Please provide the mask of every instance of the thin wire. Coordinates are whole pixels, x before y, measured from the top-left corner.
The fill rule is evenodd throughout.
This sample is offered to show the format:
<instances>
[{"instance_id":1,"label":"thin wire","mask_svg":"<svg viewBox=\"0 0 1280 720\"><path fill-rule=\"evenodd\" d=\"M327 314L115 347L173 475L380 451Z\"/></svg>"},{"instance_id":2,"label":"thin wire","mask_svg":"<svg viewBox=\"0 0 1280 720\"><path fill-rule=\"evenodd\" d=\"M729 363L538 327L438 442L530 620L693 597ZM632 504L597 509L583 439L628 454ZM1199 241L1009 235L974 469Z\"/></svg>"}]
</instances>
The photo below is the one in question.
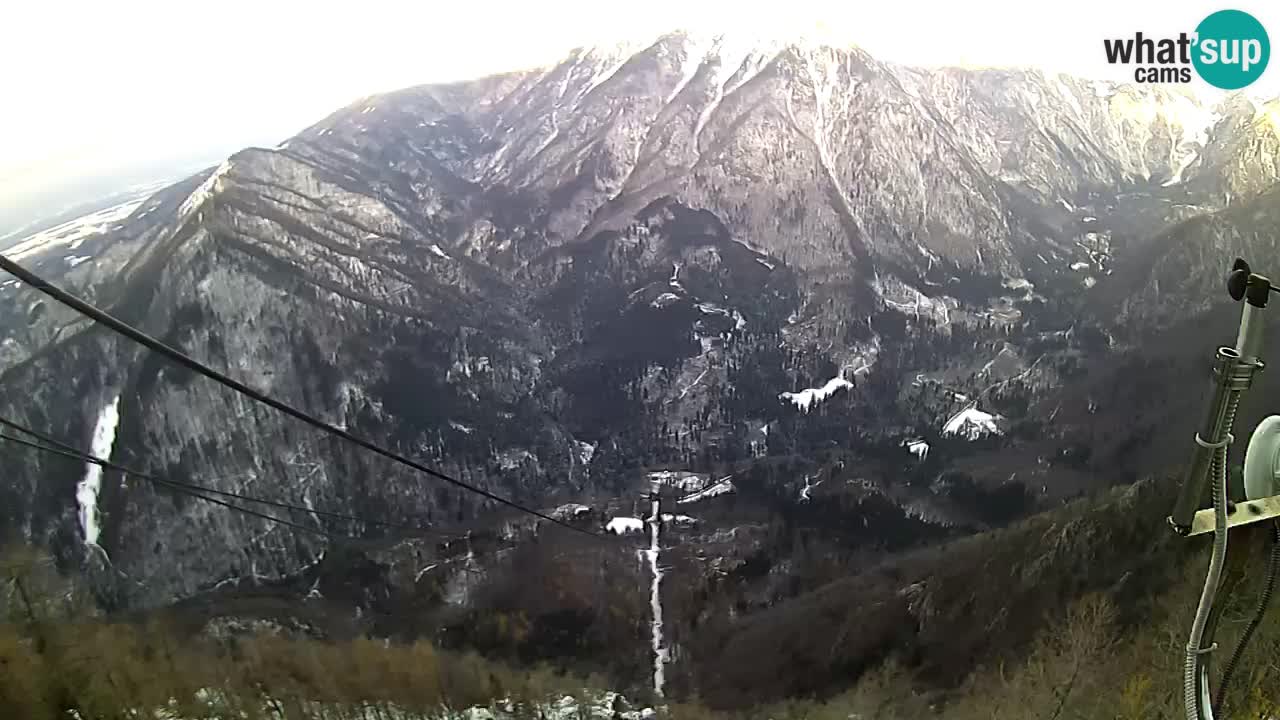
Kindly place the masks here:
<instances>
[{"instance_id":1,"label":"thin wire","mask_svg":"<svg viewBox=\"0 0 1280 720\"><path fill-rule=\"evenodd\" d=\"M358 540L354 537L329 532L325 530L304 525L282 518L257 511L203 495L174 482L139 474L142 478L180 493L242 513L307 532L324 536L333 539ZM91 462L125 472L126 470L94 457L47 446L0 433L0 439L23 446L73 459Z\"/></svg>"},{"instance_id":2,"label":"thin wire","mask_svg":"<svg viewBox=\"0 0 1280 720\"><path fill-rule=\"evenodd\" d=\"M602 540L610 540L607 536L571 524L450 476L371 442L273 398L207 366L107 313L52 285L47 281L0 254L0 268L8 272L24 283L82 314L187 368L260 403L267 405L307 424L403 465L501 504L576 532Z\"/></svg>"},{"instance_id":3,"label":"thin wire","mask_svg":"<svg viewBox=\"0 0 1280 720\"><path fill-rule=\"evenodd\" d=\"M59 440L0 416L0 424L38 439L47 445L54 446L48 450L61 449L61 454L154 482L200 492L311 514L317 516L368 524L412 532L444 533L438 529L374 520L277 501L221 490L198 484L174 480L125 466L87 454ZM27 444L19 439L0 434L0 439Z\"/></svg>"}]
</instances>

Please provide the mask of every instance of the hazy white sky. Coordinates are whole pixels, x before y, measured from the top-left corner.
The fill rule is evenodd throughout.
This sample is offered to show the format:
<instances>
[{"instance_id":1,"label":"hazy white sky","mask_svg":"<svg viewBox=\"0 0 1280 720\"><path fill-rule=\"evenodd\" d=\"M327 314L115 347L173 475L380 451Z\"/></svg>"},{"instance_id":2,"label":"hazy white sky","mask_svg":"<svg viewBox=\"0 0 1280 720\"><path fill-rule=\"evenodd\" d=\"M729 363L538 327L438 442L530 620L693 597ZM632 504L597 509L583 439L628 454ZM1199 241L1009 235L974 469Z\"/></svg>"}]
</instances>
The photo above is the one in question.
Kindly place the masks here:
<instances>
[{"instance_id":1,"label":"hazy white sky","mask_svg":"<svg viewBox=\"0 0 1280 720\"><path fill-rule=\"evenodd\" d=\"M109 171L127 164L278 141L359 96L419 83L461 79L553 62L578 45L654 36L671 29L791 34L821 26L829 38L862 45L882 59L921 64L1030 65L1087 75L1115 74L1102 63L1102 37L1191 31L1203 16L1224 6L1207 2L1094 0L1042 3L1031 0L889 1L737 0L732 2L680 0L433 0L422 2L296 0L45 0L9 3L0 28L0 202L9 204L82 175ZM1280 7L1255 1L1227 5L1255 13L1276 39L1280 32ZM1272 95L1280 86L1280 69L1271 67L1263 80Z\"/></svg>"}]
</instances>

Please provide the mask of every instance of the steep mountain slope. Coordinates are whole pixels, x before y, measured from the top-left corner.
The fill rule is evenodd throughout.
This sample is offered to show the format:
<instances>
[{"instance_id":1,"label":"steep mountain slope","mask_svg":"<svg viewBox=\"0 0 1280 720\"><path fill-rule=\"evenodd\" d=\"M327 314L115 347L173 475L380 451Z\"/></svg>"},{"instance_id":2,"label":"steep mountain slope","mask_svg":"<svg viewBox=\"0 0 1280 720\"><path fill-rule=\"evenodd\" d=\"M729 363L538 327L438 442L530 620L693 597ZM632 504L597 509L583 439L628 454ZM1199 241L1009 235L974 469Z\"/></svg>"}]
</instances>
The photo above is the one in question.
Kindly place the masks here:
<instances>
[{"instance_id":1,"label":"steep mountain slope","mask_svg":"<svg viewBox=\"0 0 1280 720\"><path fill-rule=\"evenodd\" d=\"M215 169L156 195L125 220L82 244L95 260L72 267L50 249L22 260L180 348L283 400L487 488L542 507L630 494L646 466L738 467L766 454L818 458L861 471L848 492L890 504L885 534L973 527L1008 515L974 512L974 497L1018 483L1042 502L1119 479L1063 459L1064 442L1037 413L1080 368L1107 354L1111 316L1085 322L1086 292L1124 263L1205 253L1192 224L1175 227L1187 251L1144 242L1158 231L1220 204L1213 178L1238 167L1223 189L1235 204L1275 179L1269 115L1237 103L1209 109L1176 92L1109 87L1028 72L922 71L881 63L860 50L804 44L746 47L675 33L641 49L580 51L550 69L376 96L342 109L274 149L246 149ZM227 489L395 521L446 525L507 518L467 496L325 439L88 325L23 288L7 286L0 322L6 392L0 412L87 447L103 408L119 403L112 458ZM57 549L65 562L110 557L99 583L104 600L129 606L163 603L230 581L290 577L320 561L325 544L106 473L97 501L103 553L87 552L76 487L81 469L58 458L26 456L6 469L0 527ZM454 551L431 540L380 537L376 529L333 526L409 550L420 568ZM796 497L807 478L774 476L776 495ZM933 448L923 462L909 442Z\"/></svg>"}]
</instances>

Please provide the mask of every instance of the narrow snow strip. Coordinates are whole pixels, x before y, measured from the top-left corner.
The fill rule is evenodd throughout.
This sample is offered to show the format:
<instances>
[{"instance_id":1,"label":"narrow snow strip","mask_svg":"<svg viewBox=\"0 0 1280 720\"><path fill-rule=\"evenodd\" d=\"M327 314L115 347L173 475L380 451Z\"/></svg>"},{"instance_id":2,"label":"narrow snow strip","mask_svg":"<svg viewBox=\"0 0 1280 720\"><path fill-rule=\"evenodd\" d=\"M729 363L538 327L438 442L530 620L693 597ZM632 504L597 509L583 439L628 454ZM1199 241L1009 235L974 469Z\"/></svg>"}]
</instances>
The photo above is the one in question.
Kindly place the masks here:
<instances>
[{"instance_id":1,"label":"narrow snow strip","mask_svg":"<svg viewBox=\"0 0 1280 720\"><path fill-rule=\"evenodd\" d=\"M653 687L656 696L663 697L665 681L665 667L669 651L663 646L663 613L660 590L663 573L659 560L660 544L660 502L656 495L652 501L649 526L650 530L650 547L647 554L653 579L651 587L650 600L652 619L651 628L652 648L654 655Z\"/></svg>"},{"instance_id":2,"label":"narrow snow strip","mask_svg":"<svg viewBox=\"0 0 1280 720\"><path fill-rule=\"evenodd\" d=\"M625 55L615 60L612 64L607 66L604 70L597 72L578 98L584 98L599 86L613 77L626 63L631 58Z\"/></svg>"},{"instance_id":3,"label":"narrow snow strip","mask_svg":"<svg viewBox=\"0 0 1280 720\"><path fill-rule=\"evenodd\" d=\"M704 368L704 369L692 383L682 389L678 397L682 400L691 389L698 385L706 375L710 368Z\"/></svg>"},{"instance_id":4,"label":"narrow snow strip","mask_svg":"<svg viewBox=\"0 0 1280 720\"><path fill-rule=\"evenodd\" d=\"M651 307L656 308L663 308L680 301L681 297L680 296L670 292L664 292L656 298L650 303Z\"/></svg>"},{"instance_id":5,"label":"narrow snow strip","mask_svg":"<svg viewBox=\"0 0 1280 720\"><path fill-rule=\"evenodd\" d=\"M669 104L676 98L696 75L703 62L704 57L697 47L688 47L681 65L681 78L666 99L664 104Z\"/></svg>"},{"instance_id":6,"label":"narrow snow strip","mask_svg":"<svg viewBox=\"0 0 1280 720\"><path fill-rule=\"evenodd\" d=\"M103 469L100 465L88 463L83 481L77 485L76 497L79 505L79 517L86 546L100 550L98 543L100 533L99 514L97 504ZM112 401L103 408L96 423L91 441L90 454L98 458L109 460L112 452L119 422L119 405L120 397L116 396Z\"/></svg>"}]
</instances>

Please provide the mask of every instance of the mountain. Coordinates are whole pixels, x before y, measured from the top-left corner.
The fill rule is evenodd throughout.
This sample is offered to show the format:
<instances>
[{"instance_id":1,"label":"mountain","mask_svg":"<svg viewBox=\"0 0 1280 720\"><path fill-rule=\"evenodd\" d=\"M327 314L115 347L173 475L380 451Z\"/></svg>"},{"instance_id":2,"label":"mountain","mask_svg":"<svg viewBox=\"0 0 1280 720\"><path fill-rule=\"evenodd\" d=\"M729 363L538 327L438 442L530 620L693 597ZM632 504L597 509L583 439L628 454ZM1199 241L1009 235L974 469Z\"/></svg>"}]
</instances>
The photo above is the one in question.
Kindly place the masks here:
<instances>
[{"instance_id":1,"label":"mountain","mask_svg":"<svg viewBox=\"0 0 1280 720\"><path fill-rule=\"evenodd\" d=\"M970 534L1178 461L1162 451L1166 406L1149 401L1193 373L1197 343L1152 359L1150 338L1192 338L1188 313L1221 312L1221 274L1237 251L1264 264L1274 235L1277 123L1276 107L1233 96L1212 106L1176 89L1111 85L1023 70L925 70L882 63L861 50L802 43L756 46L674 33L640 48L583 48L551 68L364 98L273 148L249 148L86 232L59 231L23 244L17 260L155 336L277 398L488 490L545 509L580 502L601 519L626 514L654 468L732 475L734 492L699 502L687 541L722 559L735 581L710 589L716 613L755 612L920 545ZM492 504L320 435L142 350L14 282L0 284L1 381L0 414L171 478L374 519L473 533L466 544L329 522L324 528L363 539L346 545L304 535L106 471L96 491L75 462L16 451L0 486L0 529L54 550L63 564L91 566L101 605L144 609L248 586L313 587L386 615L430 603L446 626L478 601L459 563L485 563L491 577L512 570L500 554L535 531ZM442 575L447 592L426 596L418 581ZM1147 398L1139 424L1122 398Z\"/></svg>"}]
</instances>

